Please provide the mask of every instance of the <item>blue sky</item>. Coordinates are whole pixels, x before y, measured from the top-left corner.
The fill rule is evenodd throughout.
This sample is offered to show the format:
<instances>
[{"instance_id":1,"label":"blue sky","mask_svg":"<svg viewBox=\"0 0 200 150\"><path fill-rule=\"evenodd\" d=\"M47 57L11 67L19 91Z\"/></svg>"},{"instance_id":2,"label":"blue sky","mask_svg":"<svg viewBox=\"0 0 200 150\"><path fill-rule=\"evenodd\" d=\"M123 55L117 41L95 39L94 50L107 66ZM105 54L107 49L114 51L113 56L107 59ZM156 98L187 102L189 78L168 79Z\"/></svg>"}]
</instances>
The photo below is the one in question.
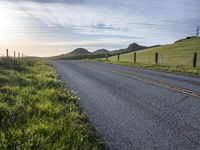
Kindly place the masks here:
<instances>
[{"instance_id":1,"label":"blue sky","mask_svg":"<svg viewBox=\"0 0 200 150\"><path fill-rule=\"evenodd\" d=\"M105 48L111 50L127 47L130 43L136 42L142 45L150 45L171 43L176 40L188 36L195 35L196 26L200 24L200 0L116 0L14 0L1 0L0 5L0 19L5 21L0 23L0 52L6 48L15 49L31 55L42 56L50 56L69 52L78 47L84 47L91 51L102 48Z\"/></svg>"}]
</instances>

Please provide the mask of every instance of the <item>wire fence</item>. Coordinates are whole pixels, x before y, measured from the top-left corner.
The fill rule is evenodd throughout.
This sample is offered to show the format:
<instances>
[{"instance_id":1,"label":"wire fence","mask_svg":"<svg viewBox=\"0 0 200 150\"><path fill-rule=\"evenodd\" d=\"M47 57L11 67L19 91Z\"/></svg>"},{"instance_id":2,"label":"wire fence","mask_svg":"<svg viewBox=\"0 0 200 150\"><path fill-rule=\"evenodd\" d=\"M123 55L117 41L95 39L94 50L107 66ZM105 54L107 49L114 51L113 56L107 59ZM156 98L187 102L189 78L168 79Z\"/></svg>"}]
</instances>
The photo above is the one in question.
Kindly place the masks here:
<instances>
[{"instance_id":1,"label":"wire fence","mask_svg":"<svg viewBox=\"0 0 200 150\"><path fill-rule=\"evenodd\" d=\"M105 60L117 61L122 62L128 62L150 64L156 64L166 66L185 67L189 67L200 68L200 53L198 52L191 52L174 54L172 53L154 53L146 54L138 52L139 53L135 52L135 53L121 55L119 54L115 56L109 58L108 56L105 56Z\"/></svg>"},{"instance_id":2,"label":"wire fence","mask_svg":"<svg viewBox=\"0 0 200 150\"><path fill-rule=\"evenodd\" d=\"M23 53L13 50L5 49L7 50L0 50L0 58L5 58L3 57L12 58L20 58L27 57L27 55Z\"/></svg>"}]
</instances>

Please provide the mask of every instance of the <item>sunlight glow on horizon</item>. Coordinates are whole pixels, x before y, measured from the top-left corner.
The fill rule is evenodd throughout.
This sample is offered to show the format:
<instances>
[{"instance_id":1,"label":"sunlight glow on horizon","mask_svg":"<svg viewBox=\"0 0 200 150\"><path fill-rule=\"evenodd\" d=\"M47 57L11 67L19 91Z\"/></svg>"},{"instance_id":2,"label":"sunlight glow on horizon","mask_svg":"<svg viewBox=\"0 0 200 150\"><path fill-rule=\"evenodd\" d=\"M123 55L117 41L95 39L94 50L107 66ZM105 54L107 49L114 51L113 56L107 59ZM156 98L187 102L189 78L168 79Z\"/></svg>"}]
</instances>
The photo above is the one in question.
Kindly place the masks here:
<instances>
[{"instance_id":1,"label":"sunlight glow on horizon","mask_svg":"<svg viewBox=\"0 0 200 150\"><path fill-rule=\"evenodd\" d=\"M0 36L0 43L2 43L15 42L17 39L18 38L16 34L13 34L12 30L16 30L16 27L18 27L20 23L19 22L18 18L15 14L16 12L14 10L10 9L8 4L2 4L4 5L0 5L0 33L1 33Z\"/></svg>"}]
</instances>

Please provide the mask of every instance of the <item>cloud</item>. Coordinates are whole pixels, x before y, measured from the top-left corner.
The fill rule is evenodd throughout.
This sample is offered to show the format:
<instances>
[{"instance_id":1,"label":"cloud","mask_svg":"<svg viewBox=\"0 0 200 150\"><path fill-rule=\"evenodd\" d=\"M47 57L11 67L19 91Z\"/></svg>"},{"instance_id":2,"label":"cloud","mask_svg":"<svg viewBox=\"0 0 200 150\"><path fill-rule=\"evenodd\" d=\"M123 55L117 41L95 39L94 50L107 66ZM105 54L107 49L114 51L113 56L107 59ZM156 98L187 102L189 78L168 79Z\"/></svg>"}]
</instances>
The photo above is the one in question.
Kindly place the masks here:
<instances>
[{"instance_id":1,"label":"cloud","mask_svg":"<svg viewBox=\"0 0 200 150\"><path fill-rule=\"evenodd\" d=\"M50 3L40 4L33 2L21 2L19 7L23 6L23 10L33 18L42 21L45 25L50 26L62 27L63 28L67 30L72 30L75 32L81 33L85 33L85 34L89 32L94 33L99 31L97 30L101 30L102 33L120 31L127 30L129 29L123 27L123 25L125 26L129 21L124 18L125 14L115 11L104 8L94 8L87 6L55 3L55 4Z\"/></svg>"},{"instance_id":2,"label":"cloud","mask_svg":"<svg viewBox=\"0 0 200 150\"><path fill-rule=\"evenodd\" d=\"M195 7L191 8L185 5L185 0L179 0L172 3L167 3L163 1L163 3L156 3L153 0L150 5L146 0L139 2L127 0L121 2L118 0L114 1L112 0L103 2L99 0L87 1L75 1L71 3L72 1L67 0L57 1L50 0L42 2L50 2L48 3L39 4L35 1L24 1L19 4L23 6L23 10L30 15L30 16L40 20L49 26L58 26L72 29L77 30L82 30L89 29L86 33L90 30L95 29L99 29L107 31L112 31L116 33L115 31L126 32L127 30L134 31L134 28L138 29L147 30L151 30L152 26L156 26L156 28L162 28L162 25L169 26L170 29L169 23L173 24L177 24L177 20L181 20L188 23L197 22L196 19L198 15L197 11L192 12L192 10L199 9ZM121 5L120 9L115 8L116 3ZM105 4L112 4L112 8L108 8ZM87 4L90 2L96 4L96 6L91 6L91 4ZM129 5L129 7L126 7L126 10L122 7L124 5ZM175 3L179 4L179 8L175 7ZM183 17L183 13L188 15L184 15L184 20ZM64 4L57 2L65 2ZM80 4L84 2L86 5ZM186 18L193 18L189 20ZM155 9L154 7L159 7ZM74 3L77 3L76 6ZM146 10L141 9L145 8ZM156 20L159 18L159 21ZM147 4L143 3L146 2ZM176 17L176 19L173 18Z\"/></svg>"},{"instance_id":3,"label":"cloud","mask_svg":"<svg viewBox=\"0 0 200 150\"><path fill-rule=\"evenodd\" d=\"M145 45L161 44L171 42L179 38L193 35L195 32L196 25L200 24L200 7L199 9L200 1L196 0L191 1L187 0L160 0L159 2L156 0L122 0L46 0L17 0L13 1L9 0L2 0L12 5L11 9L17 12L18 17L25 22L28 28L20 29L20 33L26 34L36 45L55 45L64 46L68 45L75 46L95 46L100 48L106 46L110 47L113 43L113 47L119 46L123 46L129 42L138 42ZM40 39L41 42L35 42L35 39ZM64 42L57 42L62 41Z\"/></svg>"},{"instance_id":4,"label":"cloud","mask_svg":"<svg viewBox=\"0 0 200 150\"><path fill-rule=\"evenodd\" d=\"M84 1L85 0L19 0L17 1L21 1L32 2L30 1L34 2L45 3L71 3L69 4L80 3Z\"/></svg>"},{"instance_id":5,"label":"cloud","mask_svg":"<svg viewBox=\"0 0 200 150\"><path fill-rule=\"evenodd\" d=\"M45 42L40 42L30 43L33 45L50 46L68 46L83 47L81 46L88 47L96 47L100 46L107 47L117 47L121 45L126 45L131 44L129 43L133 41L130 39L113 38L102 38L104 39L99 39L94 41L94 40L77 41L61 41Z\"/></svg>"}]
</instances>

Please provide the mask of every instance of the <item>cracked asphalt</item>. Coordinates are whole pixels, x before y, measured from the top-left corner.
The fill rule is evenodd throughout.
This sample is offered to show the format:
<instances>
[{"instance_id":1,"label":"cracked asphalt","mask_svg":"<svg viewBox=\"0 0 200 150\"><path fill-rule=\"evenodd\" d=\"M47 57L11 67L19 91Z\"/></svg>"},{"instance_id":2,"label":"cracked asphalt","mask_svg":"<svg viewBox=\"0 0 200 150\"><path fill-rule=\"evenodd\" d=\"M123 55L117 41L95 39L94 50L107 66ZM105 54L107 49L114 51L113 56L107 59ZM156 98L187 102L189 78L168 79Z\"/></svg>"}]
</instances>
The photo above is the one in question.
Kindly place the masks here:
<instances>
[{"instance_id":1,"label":"cracked asphalt","mask_svg":"<svg viewBox=\"0 0 200 150\"><path fill-rule=\"evenodd\" d=\"M50 61L67 87L76 92L81 99L77 101L81 108L87 115L90 121L100 135L104 140L110 150L131 150L135 149L142 150L153 150L157 149L162 150L200 150L200 97L185 93L180 92L175 90L155 85L120 74L120 72L126 73L147 79L148 80L153 80L180 88L187 89L192 92L200 93L200 78L160 72L142 69L138 69L102 63L77 61L71 61L60 60L56 61Z\"/></svg>"}]
</instances>

